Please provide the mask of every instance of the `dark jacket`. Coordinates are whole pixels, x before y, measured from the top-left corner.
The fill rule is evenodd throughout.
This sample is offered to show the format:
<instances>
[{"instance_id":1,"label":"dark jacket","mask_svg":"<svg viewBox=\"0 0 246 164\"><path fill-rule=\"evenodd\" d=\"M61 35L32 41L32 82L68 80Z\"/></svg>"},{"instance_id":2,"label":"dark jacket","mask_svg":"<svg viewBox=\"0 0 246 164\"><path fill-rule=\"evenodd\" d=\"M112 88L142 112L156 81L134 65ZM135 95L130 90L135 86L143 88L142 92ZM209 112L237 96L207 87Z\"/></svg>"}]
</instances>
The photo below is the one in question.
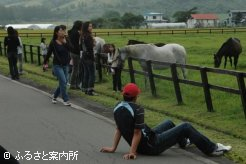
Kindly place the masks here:
<instances>
[{"instance_id":1,"label":"dark jacket","mask_svg":"<svg viewBox=\"0 0 246 164\"><path fill-rule=\"evenodd\" d=\"M93 51L94 44L94 40L92 36L90 35L84 35L83 38L82 44L84 44L83 49L84 52L87 52L85 53L83 53L83 59L86 60L93 60L94 62L94 49Z\"/></svg>"},{"instance_id":2,"label":"dark jacket","mask_svg":"<svg viewBox=\"0 0 246 164\"><path fill-rule=\"evenodd\" d=\"M17 47L21 45L20 44L19 40L17 36L7 36L6 38L5 36L4 43L4 47L8 46L7 47L7 53L12 52L17 53Z\"/></svg>"},{"instance_id":3,"label":"dark jacket","mask_svg":"<svg viewBox=\"0 0 246 164\"><path fill-rule=\"evenodd\" d=\"M78 31L74 29L70 29L68 33L69 39L73 47L70 49L71 52L75 54L80 55L80 52L81 48L79 43L80 37L80 35Z\"/></svg>"},{"instance_id":4,"label":"dark jacket","mask_svg":"<svg viewBox=\"0 0 246 164\"><path fill-rule=\"evenodd\" d=\"M47 55L44 60L44 64L46 64L48 60L52 53L53 53L54 56L53 61L53 65L59 65L63 66L68 65L70 61L69 48L69 44L67 43L60 45L55 41L52 40L49 45L48 51Z\"/></svg>"}]
</instances>

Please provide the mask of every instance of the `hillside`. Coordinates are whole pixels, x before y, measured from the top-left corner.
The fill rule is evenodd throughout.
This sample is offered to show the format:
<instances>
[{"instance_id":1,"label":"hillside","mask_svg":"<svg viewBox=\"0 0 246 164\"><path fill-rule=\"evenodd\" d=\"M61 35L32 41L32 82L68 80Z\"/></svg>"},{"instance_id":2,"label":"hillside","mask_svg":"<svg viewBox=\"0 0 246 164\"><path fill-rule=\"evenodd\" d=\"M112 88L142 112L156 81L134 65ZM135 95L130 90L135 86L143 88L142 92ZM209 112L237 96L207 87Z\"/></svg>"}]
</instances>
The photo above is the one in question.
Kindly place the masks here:
<instances>
[{"instance_id":1,"label":"hillside","mask_svg":"<svg viewBox=\"0 0 246 164\"><path fill-rule=\"evenodd\" d=\"M52 19L57 19L61 20L66 19L83 19L83 20L100 17L106 11L114 10L122 14L126 12L131 12L135 14L142 14L146 12L161 12L165 13L167 17L171 17L176 11L188 10L194 7L198 7L198 12L203 13L225 13L229 10L234 9L242 9L240 10L246 9L241 7L245 5L245 0L197 0L122 0L60 0L1 0L0 5L10 8L17 7L15 8L24 7L30 7L28 8L37 7L42 7L52 12L56 17Z\"/></svg>"}]
</instances>

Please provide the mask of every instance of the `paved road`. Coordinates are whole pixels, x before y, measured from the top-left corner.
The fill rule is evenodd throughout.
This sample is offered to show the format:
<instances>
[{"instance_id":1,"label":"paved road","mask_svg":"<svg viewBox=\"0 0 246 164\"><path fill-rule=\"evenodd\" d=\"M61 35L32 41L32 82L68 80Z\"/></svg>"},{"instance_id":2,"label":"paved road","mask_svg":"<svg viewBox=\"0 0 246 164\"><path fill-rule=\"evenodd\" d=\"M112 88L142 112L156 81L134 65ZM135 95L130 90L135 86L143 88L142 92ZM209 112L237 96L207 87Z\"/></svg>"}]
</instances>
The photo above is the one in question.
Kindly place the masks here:
<instances>
[{"instance_id":1,"label":"paved road","mask_svg":"<svg viewBox=\"0 0 246 164\"><path fill-rule=\"evenodd\" d=\"M20 164L34 164L38 163L43 164L51 164L55 163L64 164L119 164L123 163L146 164L160 163L175 164L202 164L207 163L211 164L216 163L222 158L208 158L182 150L178 148L174 147L159 156L138 156L137 160L133 161L126 161L122 159L122 155L129 150L128 145L122 139L116 153L112 154L99 153L101 146L112 145L112 138L115 128L111 120L98 114L86 110L80 102L74 99L72 107L66 107L60 102L57 104L52 104L49 94L39 90L4 77L0 75L0 144L13 154L15 157L20 158ZM53 160L59 157L58 160Z\"/></svg>"}]
</instances>

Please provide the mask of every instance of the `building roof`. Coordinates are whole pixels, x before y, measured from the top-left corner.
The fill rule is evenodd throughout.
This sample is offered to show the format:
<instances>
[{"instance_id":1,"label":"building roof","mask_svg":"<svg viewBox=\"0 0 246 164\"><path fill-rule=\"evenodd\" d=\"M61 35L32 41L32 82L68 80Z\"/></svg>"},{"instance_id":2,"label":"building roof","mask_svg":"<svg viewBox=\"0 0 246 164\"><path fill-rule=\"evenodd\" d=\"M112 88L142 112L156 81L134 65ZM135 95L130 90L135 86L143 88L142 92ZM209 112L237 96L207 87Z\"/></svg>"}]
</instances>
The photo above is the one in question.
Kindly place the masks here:
<instances>
[{"instance_id":1,"label":"building roof","mask_svg":"<svg viewBox=\"0 0 246 164\"><path fill-rule=\"evenodd\" d=\"M229 10L229 12L233 13L242 12L246 12L246 10Z\"/></svg>"},{"instance_id":2,"label":"building roof","mask_svg":"<svg viewBox=\"0 0 246 164\"><path fill-rule=\"evenodd\" d=\"M213 14L191 14L191 16L193 19L204 20L214 20L218 19L217 15Z\"/></svg>"},{"instance_id":3,"label":"building roof","mask_svg":"<svg viewBox=\"0 0 246 164\"><path fill-rule=\"evenodd\" d=\"M4 27L6 28L10 26L11 26L15 29L52 29L56 26L53 24L8 24Z\"/></svg>"},{"instance_id":4,"label":"building roof","mask_svg":"<svg viewBox=\"0 0 246 164\"><path fill-rule=\"evenodd\" d=\"M165 15L162 13L154 12L150 12L148 13L144 13L144 16L148 16L161 15Z\"/></svg>"}]
</instances>

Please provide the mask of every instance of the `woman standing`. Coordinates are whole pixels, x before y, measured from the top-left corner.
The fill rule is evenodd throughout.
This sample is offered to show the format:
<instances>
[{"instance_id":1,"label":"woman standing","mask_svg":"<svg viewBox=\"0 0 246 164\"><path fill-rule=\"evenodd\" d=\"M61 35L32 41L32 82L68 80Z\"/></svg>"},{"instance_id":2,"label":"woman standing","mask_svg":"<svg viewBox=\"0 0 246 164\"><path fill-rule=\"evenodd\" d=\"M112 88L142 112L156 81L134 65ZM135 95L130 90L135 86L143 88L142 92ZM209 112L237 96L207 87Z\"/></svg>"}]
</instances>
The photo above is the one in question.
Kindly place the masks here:
<instances>
[{"instance_id":1,"label":"woman standing","mask_svg":"<svg viewBox=\"0 0 246 164\"><path fill-rule=\"evenodd\" d=\"M14 28L11 26L10 25L7 29L8 36L5 37L4 42L4 47L7 47L7 54L9 65L10 72L11 76L11 79L16 80L20 79L19 78L19 76L17 64L17 47L21 45L20 44L18 37L16 35Z\"/></svg>"},{"instance_id":2,"label":"woman standing","mask_svg":"<svg viewBox=\"0 0 246 164\"><path fill-rule=\"evenodd\" d=\"M54 30L53 38L50 43L49 46L47 55L45 59L44 60L44 65L46 64L48 60L52 53L54 54L53 63L53 69L54 75L58 78L59 84L59 85L55 91L52 99L52 103L57 103L57 98L60 94L61 93L62 98L64 102L64 105L68 106L72 106L71 105L69 102L69 98L68 96L66 87L68 71L68 65L70 60L69 51L69 45L66 40L65 37L66 32L62 26L56 26Z\"/></svg>"},{"instance_id":3,"label":"woman standing","mask_svg":"<svg viewBox=\"0 0 246 164\"><path fill-rule=\"evenodd\" d=\"M46 39L45 38L41 38L40 48L40 52L43 57L43 59L45 59L47 54L47 46L45 42ZM47 64L43 67L43 71L47 71L46 70L48 66L48 64Z\"/></svg>"},{"instance_id":4,"label":"woman standing","mask_svg":"<svg viewBox=\"0 0 246 164\"><path fill-rule=\"evenodd\" d=\"M94 55L93 49L94 45L94 40L92 34L92 24L89 22L85 22L83 25L83 36L82 43L83 53L82 57L84 69L84 80L85 94L92 95L90 96L96 95L94 91L95 76Z\"/></svg>"},{"instance_id":5,"label":"woman standing","mask_svg":"<svg viewBox=\"0 0 246 164\"><path fill-rule=\"evenodd\" d=\"M23 74L23 46L22 41L17 30L15 30L16 36L18 37L20 44L21 45L17 46L17 54L18 64L19 62L18 67L19 73L20 75Z\"/></svg>"},{"instance_id":6,"label":"woman standing","mask_svg":"<svg viewBox=\"0 0 246 164\"><path fill-rule=\"evenodd\" d=\"M112 53L111 70L112 77L113 81L113 89L116 93L117 91L121 92L122 91L122 87L121 76L122 66L118 59L117 59L118 57L115 52L116 51L115 48L114 44L110 44L109 47L110 53Z\"/></svg>"}]
</instances>

